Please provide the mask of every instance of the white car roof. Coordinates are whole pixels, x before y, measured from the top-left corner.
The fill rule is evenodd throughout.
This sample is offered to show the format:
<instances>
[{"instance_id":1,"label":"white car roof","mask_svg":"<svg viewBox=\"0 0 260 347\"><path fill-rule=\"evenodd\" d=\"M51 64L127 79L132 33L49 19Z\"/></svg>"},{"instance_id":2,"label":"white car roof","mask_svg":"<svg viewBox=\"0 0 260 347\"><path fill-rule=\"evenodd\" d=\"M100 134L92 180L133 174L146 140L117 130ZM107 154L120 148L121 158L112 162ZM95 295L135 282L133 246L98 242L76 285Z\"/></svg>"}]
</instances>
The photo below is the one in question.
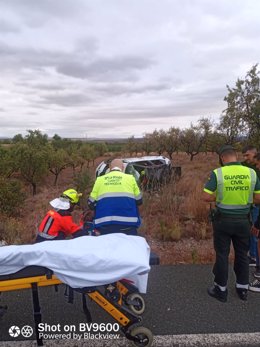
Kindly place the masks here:
<instances>
[{"instance_id":1,"label":"white car roof","mask_svg":"<svg viewBox=\"0 0 260 347\"><path fill-rule=\"evenodd\" d=\"M137 164L136 166L138 166L138 162L151 161L161 161L163 165L163 163L164 163L170 167L171 167L171 161L169 158L162 156L144 156L142 157L122 158L124 165L124 169L126 169L127 165L133 163L133 164ZM96 171L96 177L100 176L102 172L102 174L109 172L109 166L106 161L103 161L97 166Z\"/></svg>"},{"instance_id":2,"label":"white car roof","mask_svg":"<svg viewBox=\"0 0 260 347\"><path fill-rule=\"evenodd\" d=\"M126 163L145 161L158 160L162 160L167 163L165 164L170 164L171 162L169 158L162 156L145 156L141 157L135 157L127 158L123 158L123 162L128 162Z\"/></svg>"}]
</instances>

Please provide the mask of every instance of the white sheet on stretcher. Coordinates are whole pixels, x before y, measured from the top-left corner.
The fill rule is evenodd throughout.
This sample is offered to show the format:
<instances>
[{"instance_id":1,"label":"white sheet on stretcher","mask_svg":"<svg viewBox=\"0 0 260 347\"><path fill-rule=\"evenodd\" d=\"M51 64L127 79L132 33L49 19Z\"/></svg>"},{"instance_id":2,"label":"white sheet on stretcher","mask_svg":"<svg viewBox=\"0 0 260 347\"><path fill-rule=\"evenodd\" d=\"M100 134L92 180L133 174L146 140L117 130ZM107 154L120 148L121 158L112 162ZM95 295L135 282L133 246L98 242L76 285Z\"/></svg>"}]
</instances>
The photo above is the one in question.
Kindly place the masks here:
<instances>
[{"instance_id":1,"label":"white sheet on stretcher","mask_svg":"<svg viewBox=\"0 0 260 347\"><path fill-rule=\"evenodd\" d=\"M150 249L146 241L143 237L135 236L129 236L122 234L111 234L97 237L87 236L69 240L55 241L46 241L41 243L30 245L19 245L5 246L0 248L0 275L12 274L22 269L27 266L34 265L46 267L52 270L57 277L64 283L74 288L78 288L102 285L111 283L124 278L133 280L141 293L145 293L147 289L148 273L150 269L149 263Z\"/></svg>"}]
</instances>

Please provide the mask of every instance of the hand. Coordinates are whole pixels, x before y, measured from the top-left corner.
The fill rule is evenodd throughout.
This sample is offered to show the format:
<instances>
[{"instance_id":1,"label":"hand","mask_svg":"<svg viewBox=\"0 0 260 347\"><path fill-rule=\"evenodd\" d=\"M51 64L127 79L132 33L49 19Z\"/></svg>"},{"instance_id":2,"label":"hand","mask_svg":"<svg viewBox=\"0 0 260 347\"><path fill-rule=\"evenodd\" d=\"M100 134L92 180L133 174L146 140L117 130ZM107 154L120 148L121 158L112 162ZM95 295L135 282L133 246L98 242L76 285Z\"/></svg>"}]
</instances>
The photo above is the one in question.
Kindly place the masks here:
<instances>
[{"instance_id":1,"label":"hand","mask_svg":"<svg viewBox=\"0 0 260 347\"><path fill-rule=\"evenodd\" d=\"M82 219L84 221L92 221L94 217L94 211L87 209L87 210L83 212Z\"/></svg>"},{"instance_id":2,"label":"hand","mask_svg":"<svg viewBox=\"0 0 260 347\"><path fill-rule=\"evenodd\" d=\"M254 226L252 226L251 231L252 235L257 236L255 237L259 237L260 235L260 230L258 229Z\"/></svg>"}]
</instances>

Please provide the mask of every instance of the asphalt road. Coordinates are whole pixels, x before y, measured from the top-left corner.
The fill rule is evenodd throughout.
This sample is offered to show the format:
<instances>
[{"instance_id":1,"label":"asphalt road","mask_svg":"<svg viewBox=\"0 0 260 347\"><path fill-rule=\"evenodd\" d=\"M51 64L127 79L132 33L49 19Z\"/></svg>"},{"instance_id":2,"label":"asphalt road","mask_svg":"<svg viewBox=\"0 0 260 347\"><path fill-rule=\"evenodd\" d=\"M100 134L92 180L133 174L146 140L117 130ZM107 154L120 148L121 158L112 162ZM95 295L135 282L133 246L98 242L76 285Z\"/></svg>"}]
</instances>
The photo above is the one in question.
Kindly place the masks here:
<instances>
[{"instance_id":1,"label":"asphalt road","mask_svg":"<svg viewBox=\"0 0 260 347\"><path fill-rule=\"evenodd\" d=\"M206 290L208 286L212 284L211 266L205 265L177 265L175 266L153 266L149 278L148 294L144 295L146 305L146 309L143 315L143 325L150 329L155 336L155 346L244 346L260 346L260 293L250 293L247 303L242 301L236 296L234 275L230 267L229 290L228 303L222 303L208 296ZM59 286L59 293L55 292L53 287L44 287L39 289L40 299L42 310L42 321L50 325L57 324L61 325L70 324L77 325L86 321L82 308L80 295L76 293L73 305L66 302L63 286ZM13 292L3 293L0 297L0 305L8 304L8 310L0 321L0 345L8 345L6 341L16 341L20 338L11 338L8 332L9 328L14 325L20 327L27 325L34 326L33 320L31 294L30 290L22 290ZM114 321L94 303L90 301L89 306L92 313L93 321L98 323ZM217 336L222 338L215 344L206 341L208 337L213 337L217 341ZM98 341L95 346L110 346L104 342L98 345ZM228 345L229 337L233 335L233 340ZM118 346L126 345L123 339ZM111 346L117 346L114 342Z\"/></svg>"}]
</instances>

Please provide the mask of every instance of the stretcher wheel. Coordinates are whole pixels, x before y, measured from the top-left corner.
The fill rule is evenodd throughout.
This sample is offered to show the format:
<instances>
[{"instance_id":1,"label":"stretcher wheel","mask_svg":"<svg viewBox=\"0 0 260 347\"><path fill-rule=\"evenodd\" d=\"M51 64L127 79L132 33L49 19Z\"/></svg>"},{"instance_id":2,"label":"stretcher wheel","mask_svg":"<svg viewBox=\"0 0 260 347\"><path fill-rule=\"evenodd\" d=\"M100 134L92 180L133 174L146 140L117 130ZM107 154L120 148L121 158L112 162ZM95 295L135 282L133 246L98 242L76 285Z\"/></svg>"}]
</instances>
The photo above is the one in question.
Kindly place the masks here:
<instances>
[{"instance_id":1,"label":"stretcher wheel","mask_svg":"<svg viewBox=\"0 0 260 347\"><path fill-rule=\"evenodd\" d=\"M129 307L133 312L134 313L138 315L142 314L145 310L145 302L142 296L137 293L133 293L129 295L128 294L126 301Z\"/></svg>"},{"instance_id":2,"label":"stretcher wheel","mask_svg":"<svg viewBox=\"0 0 260 347\"><path fill-rule=\"evenodd\" d=\"M139 347L149 347L152 345L153 339L153 335L151 331L147 328L142 326L139 326L134 328L132 329L134 330L130 331L131 336L135 337L138 340L133 341L133 345Z\"/></svg>"}]
</instances>

